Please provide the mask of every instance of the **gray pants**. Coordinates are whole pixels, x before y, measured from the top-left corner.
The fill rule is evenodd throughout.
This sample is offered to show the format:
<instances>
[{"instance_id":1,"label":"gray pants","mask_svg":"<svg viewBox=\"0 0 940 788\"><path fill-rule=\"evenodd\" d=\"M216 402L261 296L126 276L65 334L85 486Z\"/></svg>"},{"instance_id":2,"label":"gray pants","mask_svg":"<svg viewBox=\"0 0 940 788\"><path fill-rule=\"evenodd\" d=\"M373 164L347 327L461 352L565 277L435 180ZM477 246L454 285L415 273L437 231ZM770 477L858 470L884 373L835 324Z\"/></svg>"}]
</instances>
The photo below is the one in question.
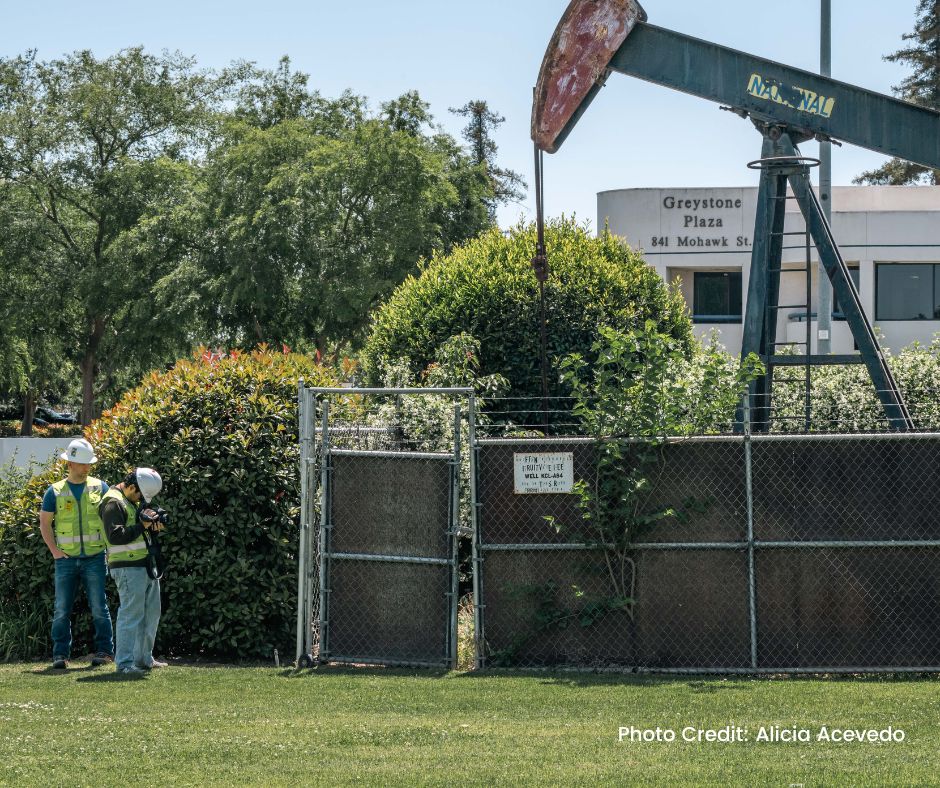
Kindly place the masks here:
<instances>
[{"instance_id":1,"label":"gray pants","mask_svg":"<svg viewBox=\"0 0 940 788\"><path fill-rule=\"evenodd\" d=\"M110 572L114 578L119 592L120 604L117 614L115 631L116 645L115 662L118 670L135 667L149 669L153 662L153 648L161 612L160 589L159 581L150 577L146 568L142 567L111 568Z\"/></svg>"}]
</instances>

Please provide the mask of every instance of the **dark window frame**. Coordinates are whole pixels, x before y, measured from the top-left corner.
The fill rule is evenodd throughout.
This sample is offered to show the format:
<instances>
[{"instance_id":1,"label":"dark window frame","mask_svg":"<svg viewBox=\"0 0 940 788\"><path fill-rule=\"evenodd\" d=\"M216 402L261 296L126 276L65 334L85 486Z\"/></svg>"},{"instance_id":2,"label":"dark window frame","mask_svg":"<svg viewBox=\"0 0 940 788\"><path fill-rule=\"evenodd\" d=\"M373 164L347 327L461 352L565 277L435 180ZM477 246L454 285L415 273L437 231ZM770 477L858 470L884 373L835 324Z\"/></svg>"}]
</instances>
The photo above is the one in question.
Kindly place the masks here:
<instances>
[{"instance_id":1,"label":"dark window frame","mask_svg":"<svg viewBox=\"0 0 940 788\"><path fill-rule=\"evenodd\" d=\"M724 270L697 270L692 272L692 322L696 324L710 323L715 324L738 324L743 323L743 272L739 270L728 271ZM701 276L711 278L726 277L730 279L737 278L740 313L716 314L698 313L697 309L698 295L698 284L696 280ZM729 284L728 293L729 308L733 302L731 296L731 288Z\"/></svg>"},{"instance_id":2,"label":"dark window frame","mask_svg":"<svg viewBox=\"0 0 940 788\"><path fill-rule=\"evenodd\" d=\"M837 320L844 321L846 320L844 312L838 308L838 299L833 291L833 304L832 319ZM860 265L847 265L851 278L852 271L858 275L852 280L860 294ZM858 278L858 282L854 280Z\"/></svg>"},{"instance_id":3,"label":"dark window frame","mask_svg":"<svg viewBox=\"0 0 940 788\"><path fill-rule=\"evenodd\" d=\"M931 298L936 301L937 270L940 263L898 262L875 262L875 290L874 294L875 308L875 322L921 322L940 321L938 314L940 304L934 302L934 315L929 317L882 317L880 310L880 295L879 280L883 269L901 265L912 266L919 266L931 269L931 282L930 286Z\"/></svg>"}]
</instances>

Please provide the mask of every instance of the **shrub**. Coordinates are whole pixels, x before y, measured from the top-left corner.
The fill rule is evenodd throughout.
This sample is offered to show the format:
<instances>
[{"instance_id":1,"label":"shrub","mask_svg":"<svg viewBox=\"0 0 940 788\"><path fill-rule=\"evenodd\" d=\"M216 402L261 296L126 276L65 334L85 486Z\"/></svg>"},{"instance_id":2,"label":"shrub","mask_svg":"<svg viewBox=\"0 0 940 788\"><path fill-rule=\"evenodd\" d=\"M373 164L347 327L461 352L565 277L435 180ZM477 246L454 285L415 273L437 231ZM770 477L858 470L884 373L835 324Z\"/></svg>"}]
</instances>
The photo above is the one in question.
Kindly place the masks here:
<instances>
[{"instance_id":1,"label":"shrub","mask_svg":"<svg viewBox=\"0 0 940 788\"><path fill-rule=\"evenodd\" d=\"M51 620L54 598L53 562L39 532L38 513L45 488L63 474L60 462L55 468L30 479L15 492L8 487L0 506L0 658L7 660L40 656L48 651ZM87 612L73 622L73 632L84 632L90 627L91 617ZM79 638L75 646L91 645L91 640Z\"/></svg>"},{"instance_id":2,"label":"shrub","mask_svg":"<svg viewBox=\"0 0 940 788\"><path fill-rule=\"evenodd\" d=\"M82 435L82 426L75 424L50 424L44 427L33 426L32 437L49 438L70 438Z\"/></svg>"},{"instance_id":3,"label":"shrub","mask_svg":"<svg viewBox=\"0 0 940 788\"><path fill-rule=\"evenodd\" d=\"M169 653L245 658L270 657L273 647L290 654L294 640L299 498L296 401L299 376L316 385L335 385L334 375L300 354L276 354L262 351L209 361L182 361L169 372L151 374L85 432L100 457L94 473L115 485L132 466L155 466L164 478L164 489L157 501L169 511L172 519L161 541L170 565L163 585L164 611L158 635L158 649ZM31 656L46 651L54 590L52 562L38 532L37 513L44 487L64 474L61 463L55 470L31 481L0 514L0 610L38 621L42 631ZM75 629L78 638L73 651L90 644L90 616L82 614Z\"/></svg>"},{"instance_id":4,"label":"shrub","mask_svg":"<svg viewBox=\"0 0 940 788\"><path fill-rule=\"evenodd\" d=\"M432 364L437 350L448 338L465 332L480 340L480 375L503 374L510 382L509 396L536 396L541 393L539 288L529 263L535 248L535 227L519 225L505 235L495 228L444 256L436 255L423 266L418 276L407 279L378 311L362 355L368 377L377 384L398 360L405 360L415 376ZM550 378L551 394L568 394L557 373L557 359L575 351L588 354L602 324L624 331L640 328L651 319L659 330L677 340L687 354L692 348L691 324L680 294L668 288L654 270L644 263L641 256L607 232L597 239L571 220L553 221L546 229L546 247L552 272L546 284L548 354L553 367Z\"/></svg>"},{"instance_id":5,"label":"shrub","mask_svg":"<svg viewBox=\"0 0 940 788\"><path fill-rule=\"evenodd\" d=\"M40 438L48 438L71 437L80 435L82 431L81 426L72 424L50 424L44 427L33 425L31 437ZM22 422L18 420L8 420L0 422L0 437L21 437Z\"/></svg>"},{"instance_id":6,"label":"shrub","mask_svg":"<svg viewBox=\"0 0 940 788\"><path fill-rule=\"evenodd\" d=\"M885 431L888 427L884 411L865 366L858 365L813 367L811 395L811 430L825 432L852 432ZM936 431L940 426L940 334L927 346L915 342L894 355L885 349L885 355L917 429ZM804 384L799 382L775 384L774 431L801 432L805 430L804 411Z\"/></svg>"}]
</instances>

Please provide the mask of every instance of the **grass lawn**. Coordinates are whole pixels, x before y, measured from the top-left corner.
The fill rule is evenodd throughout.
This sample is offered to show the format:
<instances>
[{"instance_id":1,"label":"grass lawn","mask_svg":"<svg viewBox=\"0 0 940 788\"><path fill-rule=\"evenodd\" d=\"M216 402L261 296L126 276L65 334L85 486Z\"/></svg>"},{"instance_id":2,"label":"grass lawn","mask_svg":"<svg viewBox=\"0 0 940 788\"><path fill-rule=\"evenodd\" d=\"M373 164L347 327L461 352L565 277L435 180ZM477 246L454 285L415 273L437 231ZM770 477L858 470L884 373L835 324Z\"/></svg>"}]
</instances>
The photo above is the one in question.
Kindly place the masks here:
<instances>
[{"instance_id":1,"label":"grass lawn","mask_svg":"<svg viewBox=\"0 0 940 788\"><path fill-rule=\"evenodd\" d=\"M784 678L780 679L655 677L561 673L449 673L394 670L323 668L296 674L284 669L171 666L143 679L121 680L110 667L94 669L74 661L68 673L48 671L45 664L0 664L0 785L90 785L332 785L348 783L454 785L529 784L554 785L608 783L778 785L926 785L940 782L940 686L935 678ZM902 729L903 743L829 743L814 741L820 726L861 729ZM684 743L681 731L686 727L719 730L730 724L748 729L748 741ZM619 727L675 729L675 742L618 743ZM756 742L759 727L809 728L814 739L811 743Z\"/></svg>"}]
</instances>

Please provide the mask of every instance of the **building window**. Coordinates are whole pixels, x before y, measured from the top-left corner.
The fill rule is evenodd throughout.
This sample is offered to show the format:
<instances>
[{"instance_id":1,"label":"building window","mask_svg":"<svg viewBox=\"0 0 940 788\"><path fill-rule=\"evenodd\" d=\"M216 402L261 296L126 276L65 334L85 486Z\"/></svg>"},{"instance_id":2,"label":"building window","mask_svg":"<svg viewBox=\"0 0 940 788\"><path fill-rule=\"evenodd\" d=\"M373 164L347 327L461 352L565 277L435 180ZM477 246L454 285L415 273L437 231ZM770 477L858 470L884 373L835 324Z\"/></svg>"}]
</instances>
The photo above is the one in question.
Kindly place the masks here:
<instances>
[{"instance_id":1,"label":"building window","mask_svg":"<svg viewBox=\"0 0 940 788\"><path fill-rule=\"evenodd\" d=\"M885 264L876 264L876 320L929 320L940 319L940 295L936 264Z\"/></svg>"},{"instance_id":2,"label":"building window","mask_svg":"<svg viewBox=\"0 0 940 788\"><path fill-rule=\"evenodd\" d=\"M742 272L693 272L694 279L693 294L693 323L742 323Z\"/></svg>"},{"instance_id":3,"label":"building window","mask_svg":"<svg viewBox=\"0 0 940 788\"><path fill-rule=\"evenodd\" d=\"M844 320L845 316L839 304L837 296L833 290L832 301L832 317L836 319ZM857 291L860 289L860 272L858 266L850 266L848 269L851 279L854 284Z\"/></svg>"}]
</instances>

